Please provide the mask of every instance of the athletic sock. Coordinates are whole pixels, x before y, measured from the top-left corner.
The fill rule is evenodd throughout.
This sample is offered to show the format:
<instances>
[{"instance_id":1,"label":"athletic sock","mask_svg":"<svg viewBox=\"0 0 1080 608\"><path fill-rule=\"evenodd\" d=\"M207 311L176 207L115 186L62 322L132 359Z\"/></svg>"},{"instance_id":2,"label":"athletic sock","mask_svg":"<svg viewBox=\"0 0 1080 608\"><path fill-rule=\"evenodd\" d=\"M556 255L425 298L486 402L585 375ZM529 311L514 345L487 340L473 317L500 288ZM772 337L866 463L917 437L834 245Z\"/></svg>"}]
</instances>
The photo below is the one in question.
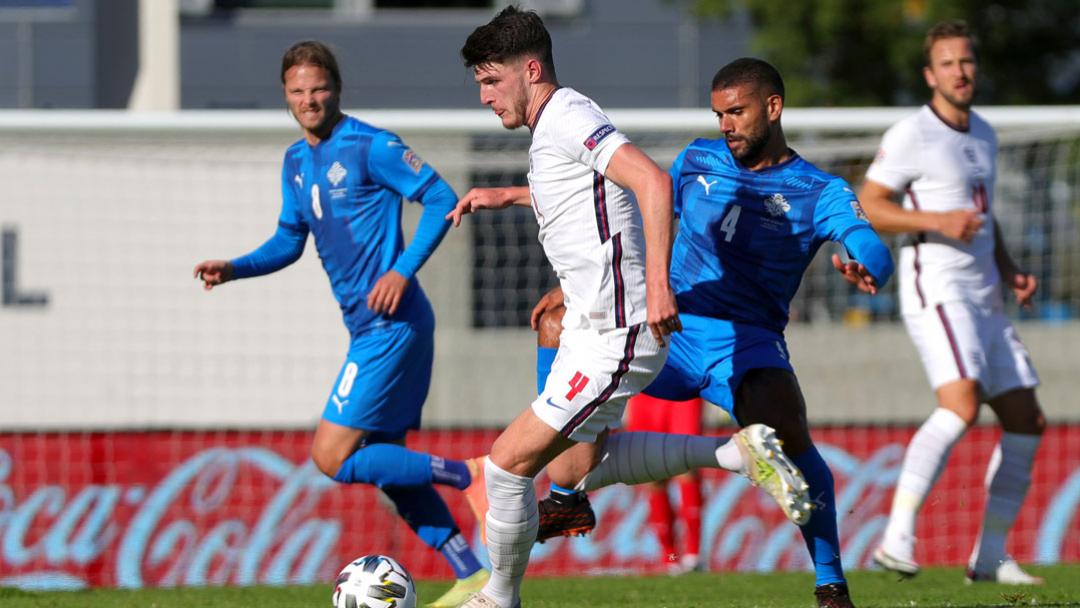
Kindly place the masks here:
<instances>
[{"instance_id":1,"label":"athletic sock","mask_svg":"<svg viewBox=\"0 0 1080 608\"><path fill-rule=\"evenodd\" d=\"M390 443L370 444L355 451L343 462L333 479L343 483L368 483L380 488L395 487L403 488L427 486L433 483L452 486L462 490L472 482L467 466L463 461L446 459L420 452L413 451L399 445Z\"/></svg>"},{"instance_id":2,"label":"athletic sock","mask_svg":"<svg viewBox=\"0 0 1080 608\"><path fill-rule=\"evenodd\" d=\"M572 506L586 498L586 492L563 487L553 482L550 485L549 499L562 505L568 506Z\"/></svg>"},{"instance_id":3,"label":"athletic sock","mask_svg":"<svg viewBox=\"0 0 1080 608\"><path fill-rule=\"evenodd\" d=\"M832 473L816 448L812 446L808 451L790 459L800 469L809 486L809 495L816 504L808 523L799 528L814 564L816 581L817 586L846 582L843 572L836 514L834 484Z\"/></svg>"},{"instance_id":4,"label":"athletic sock","mask_svg":"<svg viewBox=\"0 0 1080 608\"><path fill-rule=\"evenodd\" d=\"M699 479L682 479L677 481L680 492L681 502L679 512L685 527L684 534L684 552L688 555L700 555L701 521L701 509L702 503L701 484Z\"/></svg>"},{"instance_id":5,"label":"athletic sock","mask_svg":"<svg viewBox=\"0 0 1080 608\"><path fill-rule=\"evenodd\" d=\"M432 459L430 455L410 450L402 446L390 443L370 444L355 451L344 461L333 479L343 483L365 483L374 485L380 488L395 487L403 488L429 486L432 482Z\"/></svg>"},{"instance_id":6,"label":"athletic sock","mask_svg":"<svg viewBox=\"0 0 1080 608\"><path fill-rule=\"evenodd\" d=\"M738 448L738 444L734 441L727 440L715 450L715 455L719 468L746 476L747 474L747 464L744 459L742 452Z\"/></svg>"},{"instance_id":7,"label":"athletic sock","mask_svg":"<svg viewBox=\"0 0 1080 608\"><path fill-rule=\"evenodd\" d=\"M558 351L558 348L541 347L537 347L537 395L543 393L554 360Z\"/></svg>"},{"instance_id":8,"label":"athletic sock","mask_svg":"<svg viewBox=\"0 0 1080 608\"><path fill-rule=\"evenodd\" d=\"M485 519L488 553L492 568L491 576L483 591L500 606L507 608L515 606L520 594L520 587L537 534L539 515L532 479L511 474L492 463L491 458L485 458L485 479L489 508Z\"/></svg>"},{"instance_id":9,"label":"athletic sock","mask_svg":"<svg viewBox=\"0 0 1080 608\"><path fill-rule=\"evenodd\" d=\"M449 538L443 545L440 551L455 573L455 578L460 579L466 578L480 570L482 566L472 551L462 534L456 533Z\"/></svg>"},{"instance_id":10,"label":"athletic sock","mask_svg":"<svg viewBox=\"0 0 1080 608\"><path fill-rule=\"evenodd\" d=\"M927 496L944 467L952 448L968 428L963 419L950 410L938 407L914 435L906 451L901 471L894 496L889 520L882 543L888 552L902 559L913 561L916 517Z\"/></svg>"},{"instance_id":11,"label":"athletic sock","mask_svg":"<svg viewBox=\"0 0 1080 608\"><path fill-rule=\"evenodd\" d=\"M1042 436L1004 432L992 455L985 480L988 496L981 531L968 564L978 572L994 571L1006 557L1005 545L1007 536L1021 508L1031 481L1031 468Z\"/></svg>"},{"instance_id":12,"label":"athletic sock","mask_svg":"<svg viewBox=\"0 0 1080 608\"><path fill-rule=\"evenodd\" d=\"M464 461L448 459L432 455L431 462L432 482L436 484L447 485L455 487L460 490L466 489L471 483L472 479L468 467Z\"/></svg>"},{"instance_id":13,"label":"athletic sock","mask_svg":"<svg viewBox=\"0 0 1080 608\"><path fill-rule=\"evenodd\" d=\"M662 561L669 564L677 561L677 553L674 541L673 526L674 528L673 514L668 496L668 489L666 485L660 487L649 487L648 492L649 509L648 524L660 544L662 553Z\"/></svg>"},{"instance_id":14,"label":"athletic sock","mask_svg":"<svg viewBox=\"0 0 1080 608\"><path fill-rule=\"evenodd\" d=\"M698 468L722 468L717 459L718 447L727 442L728 438L646 432L624 432L611 435L607 440L600 463L577 485L575 489L589 491L617 483L632 485L653 481L665 480Z\"/></svg>"},{"instance_id":15,"label":"athletic sock","mask_svg":"<svg viewBox=\"0 0 1080 608\"><path fill-rule=\"evenodd\" d=\"M459 579L474 573L482 567L461 535L445 502L432 485L414 488L388 487L382 490L394 504L400 516L426 545L441 552Z\"/></svg>"}]
</instances>

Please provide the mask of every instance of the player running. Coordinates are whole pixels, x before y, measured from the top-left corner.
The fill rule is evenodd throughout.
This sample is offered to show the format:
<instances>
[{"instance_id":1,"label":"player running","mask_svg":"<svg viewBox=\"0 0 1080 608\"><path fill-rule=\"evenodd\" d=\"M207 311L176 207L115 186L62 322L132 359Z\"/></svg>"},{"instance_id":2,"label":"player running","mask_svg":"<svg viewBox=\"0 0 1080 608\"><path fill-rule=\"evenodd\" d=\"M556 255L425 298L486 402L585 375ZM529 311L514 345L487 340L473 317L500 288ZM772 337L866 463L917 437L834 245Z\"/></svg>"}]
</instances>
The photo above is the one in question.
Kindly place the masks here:
<instances>
[{"instance_id":1,"label":"player running","mask_svg":"<svg viewBox=\"0 0 1080 608\"><path fill-rule=\"evenodd\" d=\"M429 606L454 606L485 583L488 575L472 552L432 483L464 489L472 482L467 464L405 449L406 431L418 428L430 382L434 348L434 314L414 275L441 242L450 224L443 218L458 200L450 186L396 136L340 112L341 77L335 57L323 43L308 41L294 44L282 58L281 78L288 107L305 135L286 151L282 171L282 208L275 234L255 251L232 260L207 260L195 266L195 275L208 290L227 281L274 273L299 259L310 231L350 334L350 347L315 434L311 455L319 471L341 483L368 483L379 487L425 544L442 553L458 580L452 589ZM402 197L423 203L424 209L413 240L404 249L401 222Z\"/></svg>"},{"instance_id":2,"label":"player running","mask_svg":"<svg viewBox=\"0 0 1080 608\"><path fill-rule=\"evenodd\" d=\"M756 426L760 433L737 441L685 435L622 433L605 442L609 430L619 426L626 399L653 380L667 356L665 337L681 328L668 276L672 233L671 181L665 173L615 129L594 102L572 89L560 87L555 76L550 36L537 14L510 6L470 35L461 52L467 66L473 68L483 104L491 106L508 130L527 125L531 132L529 187L474 189L464 196L450 215L457 225L464 213L531 204L540 226L539 239L562 284L567 310L559 348L543 393L498 437L483 464L486 487L486 542L493 572L487 586L462 605L477 608L520 606L520 588L540 518L532 480L551 459L570 448L581 456L581 476L597 465L592 477L607 482L639 483L670 477L698 467L721 467L784 480L775 496L782 502L805 502L802 478L781 453L759 438L772 430ZM641 210L631 201L627 191L633 191ZM753 463L743 465L747 448Z\"/></svg>"},{"instance_id":3,"label":"player running","mask_svg":"<svg viewBox=\"0 0 1080 608\"><path fill-rule=\"evenodd\" d=\"M832 473L813 444L807 427L805 402L791 365L783 333L788 321L789 304L818 248L827 240L840 242L855 261L843 262L834 254L831 262L847 281L872 294L891 277L893 266L889 251L868 224L853 191L843 179L821 171L789 148L780 123L785 94L782 78L772 65L757 59L741 58L719 69L712 82L711 102L724 137L716 140L697 139L679 154L670 171L675 187L675 209L681 216L672 262L672 284L676 292L684 331L672 336L668 363L644 393L666 400L684 400L699 396L725 409L741 426L762 423L776 429L786 453L807 479L811 498L817 503L807 523L800 528L815 566L817 605L832 607L852 606L841 562ZM561 533L559 521L581 521L591 510L583 494L565 495L555 490L544 510L557 514L545 528L551 537ZM552 477L576 465L561 458L548 467ZM603 487L586 476L574 489Z\"/></svg>"},{"instance_id":4,"label":"player running","mask_svg":"<svg viewBox=\"0 0 1080 608\"><path fill-rule=\"evenodd\" d=\"M986 477L987 500L981 531L969 559L966 581L1041 585L1042 579L1025 573L1005 551L1006 537L1019 512L1031 481L1031 468L1046 423L1033 390L1039 382L1027 351L1003 310L1002 285L1012 290L1018 303L1028 307L1038 285L1034 276L1020 271L1009 255L992 212L997 146L994 129L972 109L977 67L973 36L963 22L953 21L936 24L926 35L924 77L933 94L929 104L886 131L878 155L868 171L861 195L869 219L879 231L909 235L900 254L900 296L904 322L924 365L939 405L912 438L906 453L882 544L873 555L879 565L910 577L917 574L915 524L918 511L944 467L952 447L977 419L981 402L989 403L1004 431L990 461Z\"/></svg>"}]
</instances>

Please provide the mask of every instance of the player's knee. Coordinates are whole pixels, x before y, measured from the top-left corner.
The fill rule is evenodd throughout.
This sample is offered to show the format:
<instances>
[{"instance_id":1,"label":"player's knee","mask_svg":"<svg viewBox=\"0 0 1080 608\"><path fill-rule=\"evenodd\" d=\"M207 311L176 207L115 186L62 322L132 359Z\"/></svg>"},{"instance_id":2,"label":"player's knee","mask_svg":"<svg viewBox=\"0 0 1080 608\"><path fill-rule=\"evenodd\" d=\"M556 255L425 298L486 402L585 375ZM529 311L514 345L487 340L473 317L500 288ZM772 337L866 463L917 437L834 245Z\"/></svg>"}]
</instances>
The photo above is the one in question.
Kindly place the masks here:
<instances>
[{"instance_id":1,"label":"player's knee","mask_svg":"<svg viewBox=\"0 0 1080 608\"><path fill-rule=\"evenodd\" d=\"M1013 433L1033 435L1041 435L1046 429L1046 419L1036 401L1032 398L1010 409L999 410L998 414L1004 431Z\"/></svg>"},{"instance_id":2,"label":"player's knee","mask_svg":"<svg viewBox=\"0 0 1080 608\"><path fill-rule=\"evenodd\" d=\"M329 478L334 478L337 474L348 455L340 453L340 450L335 450L325 446L315 443L311 449L311 457L317 469Z\"/></svg>"},{"instance_id":3,"label":"player's knee","mask_svg":"<svg viewBox=\"0 0 1080 608\"><path fill-rule=\"evenodd\" d=\"M541 316L538 325L538 329L537 346L544 348L559 348L559 338L563 328L562 321L566 310L564 306L560 306L546 311Z\"/></svg>"}]
</instances>

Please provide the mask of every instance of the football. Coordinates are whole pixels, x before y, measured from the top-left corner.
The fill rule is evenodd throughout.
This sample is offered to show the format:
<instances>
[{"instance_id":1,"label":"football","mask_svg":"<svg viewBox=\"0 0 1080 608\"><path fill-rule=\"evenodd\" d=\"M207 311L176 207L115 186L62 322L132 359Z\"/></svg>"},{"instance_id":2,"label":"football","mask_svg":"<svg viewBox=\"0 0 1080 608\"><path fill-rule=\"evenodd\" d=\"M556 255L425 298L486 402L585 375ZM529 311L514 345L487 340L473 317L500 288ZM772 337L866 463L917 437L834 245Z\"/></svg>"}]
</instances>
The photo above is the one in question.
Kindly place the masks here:
<instances>
[{"instance_id":1,"label":"football","mask_svg":"<svg viewBox=\"0 0 1080 608\"><path fill-rule=\"evenodd\" d=\"M370 555L358 558L345 566L338 575L332 597L332 605L336 608L415 608L417 604L416 590L411 576L401 564L392 558L381 555Z\"/></svg>"}]
</instances>

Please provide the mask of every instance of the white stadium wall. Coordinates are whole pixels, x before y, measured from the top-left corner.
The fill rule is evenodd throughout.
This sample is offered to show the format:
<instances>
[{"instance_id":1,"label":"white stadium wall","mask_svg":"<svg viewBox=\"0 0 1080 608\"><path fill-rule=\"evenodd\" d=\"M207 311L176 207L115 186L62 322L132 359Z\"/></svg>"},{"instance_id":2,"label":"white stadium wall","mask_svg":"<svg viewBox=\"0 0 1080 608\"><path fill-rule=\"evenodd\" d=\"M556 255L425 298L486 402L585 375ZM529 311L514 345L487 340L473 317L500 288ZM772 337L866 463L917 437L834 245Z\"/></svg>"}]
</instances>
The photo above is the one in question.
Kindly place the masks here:
<instances>
[{"instance_id":1,"label":"white stadium wall","mask_svg":"<svg viewBox=\"0 0 1080 608\"><path fill-rule=\"evenodd\" d=\"M159 115L28 113L0 114L0 172L6 185L0 205L0 228L3 232L4 304L0 309L0 428L7 430L169 428L309 428L318 419L347 348L347 335L311 242L299 263L272 276L237 282L205 293L191 275L194 264L205 258L235 256L253 249L273 232L280 206L279 175L281 153L298 135L283 112ZM437 355L424 425L438 427L496 427L512 419L534 396L535 335L525 327L475 327L472 218L453 231L419 275L437 315ZM869 321L856 305L837 316L823 312L827 298L851 298L833 289L798 301L815 320L793 323L787 337L813 420L844 423L913 422L924 418L933 400L912 345L896 320ZM366 113L361 118L397 131L462 194L480 171L518 175L526 164L526 152L497 130L497 121L486 112ZM1080 420L1075 400L1080 343L1080 322L1065 314L1056 319L1018 323L1043 382L1039 397L1051 421ZM786 118L800 150L811 159L869 158L882 128L909 110L790 111ZM612 111L614 121L665 165L694 134L710 134L714 124L706 111ZM1074 170L1050 185L1064 201L1048 225L1066 226L1053 255L1049 288L1065 294L1065 309L1077 310L1077 214L1079 192ZM993 108L988 114L997 125L1021 134L1045 129L1046 113ZM1060 109L1050 142L1073 130L1063 158L1036 162L1075 163L1077 109ZM1030 178L1003 171L998 196L1005 200L1011 187ZM1039 234L1013 231L1009 243L1024 247ZM832 284L819 268L808 290ZM1001 204L999 215L1021 207L1023 199ZM418 206L407 205L407 224L416 221ZM1051 149L1034 141L1032 157ZM832 131L856 132L837 140ZM488 147L476 145L477 137L490 139Z\"/></svg>"}]
</instances>

